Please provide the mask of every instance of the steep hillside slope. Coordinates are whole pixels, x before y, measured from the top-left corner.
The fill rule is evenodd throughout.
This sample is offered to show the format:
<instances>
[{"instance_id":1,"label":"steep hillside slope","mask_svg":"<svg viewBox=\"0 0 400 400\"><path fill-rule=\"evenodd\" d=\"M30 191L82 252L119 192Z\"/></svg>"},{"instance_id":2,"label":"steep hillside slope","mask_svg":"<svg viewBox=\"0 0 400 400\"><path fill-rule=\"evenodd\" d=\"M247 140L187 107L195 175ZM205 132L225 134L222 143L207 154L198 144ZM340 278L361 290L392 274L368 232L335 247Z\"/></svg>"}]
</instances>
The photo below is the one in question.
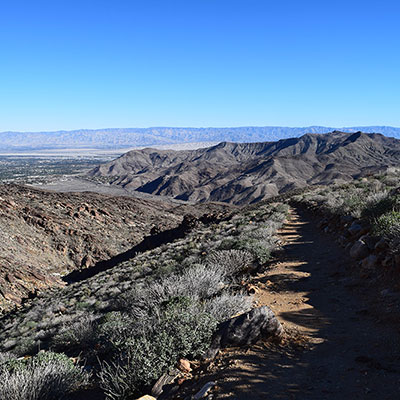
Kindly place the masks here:
<instances>
[{"instance_id":1,"label":"steep hillside slope","mask_svg":"<svg viewBox=\"0 0 400 400\"><path fill-rule=\"evenodd\" d=\"M116 160L99 166L89 173L92 178L128 189L159 195L164 195L184 200L203 201L211 200L243 204L249 203L296 188L303 187L310 184L328 184L348 181L361 174L366 174L400 164L400 140L386 137L380 134L348 133L334 131L328 134L307 134L299 138L286 139L275 142L251 143L232 143L224 142L212 147L197 150L175 151L147 149L130 151Z\"/></svg>"},{"instance_id":2,"label":"steep hillside slope","mask_svg":"<svg viewBox=\"0 0 400 400\"><path fill-rule=\"evenodd\" d=\"M130 249L148 235L153 227L163 230L177 226L185 214L201 215L214 208L222 209L216 205L197 207L123 197L115 197L91 193L55 193L14 185L0 185L0 309L19 302L31 291L61 283L60 276L72 270L89 267L101 260L105 260Z\"/></svg>"}]
</instances>

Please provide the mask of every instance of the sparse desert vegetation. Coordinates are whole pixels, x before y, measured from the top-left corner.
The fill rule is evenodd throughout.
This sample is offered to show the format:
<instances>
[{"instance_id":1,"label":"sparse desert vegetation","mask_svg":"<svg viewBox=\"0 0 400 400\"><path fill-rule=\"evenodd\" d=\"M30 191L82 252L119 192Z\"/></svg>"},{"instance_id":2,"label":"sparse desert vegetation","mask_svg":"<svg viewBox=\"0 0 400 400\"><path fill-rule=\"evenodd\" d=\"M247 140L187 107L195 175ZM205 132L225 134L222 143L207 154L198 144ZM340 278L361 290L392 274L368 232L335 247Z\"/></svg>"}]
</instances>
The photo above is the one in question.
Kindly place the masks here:
<instances>
[{"instance_id":1,"label":"sparse desert vegetation","mask_svg":"<svg viewBox=\"0 0 400 400\"><path fill-rule=\"evenodd\" d=\"M228 218L217 223L199 224L183 238L138 255L90 278L64 287L45 291L16 311L6 315L1 320L0 340L5 367L17 362L17 357L32 355L32 366L40 349L46 350L45 354L59 354L60 359L79 356L92 371L91 384L100 385L108 399L130 399L144 390L149 389L160 376L174 366L179 358L186 357L193 359L204 354L219 323L228 319L234 315L251 309L253 301L241 284L243 276L266 264L277 245L275 233L285 220L289 207L283 203L262 204L256 209L238 211ZM10 377L6 382L18 386L25 377L19 374L18 369L4 367L3 373ZM3 383L3 391L15 390Z\"/></svg>"},{"instance_id":2,"label":"sparse desert vegetation","mask_svg":"<svg viewBox=\"0 0 400 400\"><path fill-rule=\"evenodd\" d=\"M399 250L400 236L400 170L396 168L389 168L383 173L361 178L353 182L342 185L336 185L326 188L310 189L304 193L293 197L293 201L330 216L337 216L342 217L342 225L348 225L350 230L349 235L358 239L363 235L369 234L361 240L368 240L371 236L375 244L382 238L385 242L380 242L380 248L384 249L386 244L391 253L397 254Z\"/></svg>"}]
</instances>

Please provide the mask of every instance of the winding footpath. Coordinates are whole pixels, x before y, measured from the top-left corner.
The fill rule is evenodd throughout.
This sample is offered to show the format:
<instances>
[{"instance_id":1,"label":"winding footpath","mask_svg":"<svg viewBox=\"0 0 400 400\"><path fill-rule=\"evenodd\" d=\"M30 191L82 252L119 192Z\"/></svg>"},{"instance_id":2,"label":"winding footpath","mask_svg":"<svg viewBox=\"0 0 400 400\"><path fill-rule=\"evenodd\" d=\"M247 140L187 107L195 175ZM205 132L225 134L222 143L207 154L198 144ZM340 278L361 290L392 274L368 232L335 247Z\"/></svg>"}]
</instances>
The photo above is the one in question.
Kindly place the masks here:
<instances>
[{"instance_id":1,"label":"winding footpath","mask_svg":"<svg viewBox=\"0 0 400 400\"><path fill-rule=\"evenodd\" d=\"M213 399L286 399L307 400L336 399L340 400L355 399L375 399L384 400L400 399L400 349L399 326L396 321L381 317L376 311L376 303L369 283L354 271L354 266L345 251L335 243L332 236L322 233L310 216L292 209L289 220L279 232L282 243L282 252L275 262L255 277L251 283L257 288L256 297L259 305L268 305L276 314L287 332L287 338L279 345L266 342L258 344L247 349L229 349L219 355L212 369L200 381L215 381L217 385Z\"/></svg>"}]
</instances>

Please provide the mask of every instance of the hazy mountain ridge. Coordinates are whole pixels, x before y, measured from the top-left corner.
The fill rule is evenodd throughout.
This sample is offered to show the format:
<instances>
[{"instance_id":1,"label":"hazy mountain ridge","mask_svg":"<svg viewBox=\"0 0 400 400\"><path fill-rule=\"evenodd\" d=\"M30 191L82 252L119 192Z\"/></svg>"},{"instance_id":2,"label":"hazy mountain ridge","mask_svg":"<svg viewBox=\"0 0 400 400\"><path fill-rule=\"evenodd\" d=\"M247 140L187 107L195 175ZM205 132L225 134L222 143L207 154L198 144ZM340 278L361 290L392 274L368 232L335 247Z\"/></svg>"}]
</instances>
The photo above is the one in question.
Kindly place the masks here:
<instances>
[{"instance_id":1,"label":"hazy mountain ridge","mask_svg":"<svg viewBox=\"0 0 400 400\"><path fill-rule=\"evenodd\" d=\"M116 160L99 166L90 172L90 176L114 185L152 194L169 196L179 199L197 201L222 201L243 204L252 202L293 189L312 184L329 184L349 181L361 174L365 174L398 165L400 160L400 140L386 137L380 134L354 133L346 133L334 131L328 134L306 134L299 138L283 139L276 142L248 143L234 143L224 142L212 147L197 150L175 151L148 149L130 151Z\"/></svg>"},{"instance_id":2,"label":"hazy mountain ridge","mask_svg":"<svg viewBox=\"0 0 400 400\"><path fill-rule=\"evenodd\" d=\"M317 126L303 127L281 127L267 126L261 127L208 128L175 128L171 127L135 128L118 128L90 130L85 129L69 131L43 132L0 132L0 150L10 150L17 151L39 149L56 149L69 148L73 149L84 148L110 149L183 143L228 141L233 142L263 142L301 136L308 133L327 133L338 129L344 132L353 132L362 131L368 133L380 133L400 139L400 128L385 126L354 127L338 128Z\"/></svg>"}]
</instances>

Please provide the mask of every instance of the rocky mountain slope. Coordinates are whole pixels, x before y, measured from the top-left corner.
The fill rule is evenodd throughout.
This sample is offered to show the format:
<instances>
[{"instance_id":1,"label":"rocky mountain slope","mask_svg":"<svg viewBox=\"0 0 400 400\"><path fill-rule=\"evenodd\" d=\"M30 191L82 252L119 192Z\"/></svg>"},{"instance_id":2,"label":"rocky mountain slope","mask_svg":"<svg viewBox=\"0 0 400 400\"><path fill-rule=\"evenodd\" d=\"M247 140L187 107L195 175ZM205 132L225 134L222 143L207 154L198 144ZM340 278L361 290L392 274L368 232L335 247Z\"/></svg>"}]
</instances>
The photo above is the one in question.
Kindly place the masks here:
<instances>
[{"instance_id":1,"label":"rocky mountain slope","mask_svg":"<svg viewBox=\"0 0 400 400\"><path fill-rule=\"evenodd\" d=\"M154 228L159 231L175 227L181 222L184 215L188 213L197 216L215 209L220 210L221 206L209 205L202 207L192 207L188 205L123 197L115 197L91 193L56 193L15 185L0 185L0 310L19 302L34 290L61 284L61 276L73 270L89 267L98 262L127 251L140 242Z\"/></svg>"},{"instance_id":2,"label":"rocky mountain slope","mask_svg":"<svg viewBox=\"0 0 400 400\"><path fill-rule=\"evenodd\" d=\"M130 151L116 160L99 166L88 173L92 178L131 190L159 195L169 196L178 199L204 202L209 200L243 204L250 203L297 188L315 184L329 184L349 181L358 176L384 170L391 166L397 166L400 161L400 140L386 137L380 134L368 134L360 132L348 133L335 131L327 134L307 134L298 138L285 139L274 142L246 143L232 143L224 142L212 147L197 150L177 151L147 149Z\"/></svg>"}]
</instances>

